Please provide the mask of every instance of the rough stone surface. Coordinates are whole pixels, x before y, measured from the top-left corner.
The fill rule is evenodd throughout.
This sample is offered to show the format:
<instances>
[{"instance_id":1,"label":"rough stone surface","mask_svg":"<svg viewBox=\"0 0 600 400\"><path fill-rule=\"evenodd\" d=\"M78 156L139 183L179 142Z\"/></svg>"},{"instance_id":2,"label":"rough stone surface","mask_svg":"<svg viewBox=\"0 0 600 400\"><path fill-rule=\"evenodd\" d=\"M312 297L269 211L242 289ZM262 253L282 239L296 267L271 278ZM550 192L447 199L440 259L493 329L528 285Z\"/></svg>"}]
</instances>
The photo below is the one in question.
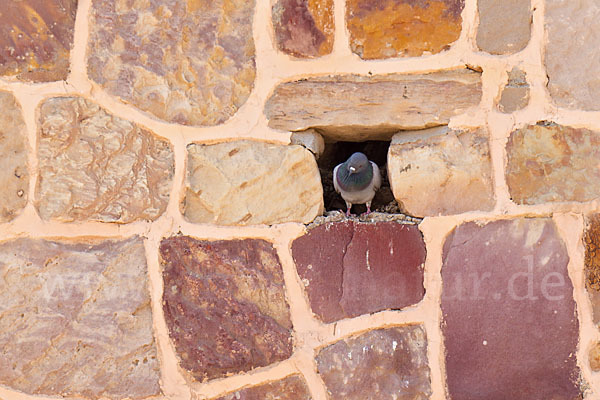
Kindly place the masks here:
<instances>
[{"instance_id":1,"label":"rough stone surface","mask_svg":"<svg viewBox=\"0 0 600 400\"><path fill-rule=\"evenodd\" d=\"M526 107L529 101L529 85L527 82L525 72L515 67L508 73L508 83L504 86L498 106L500 111L506 113L511 113Z\"/></svg>"},{"instance_id":2,"label":"rough stone surface","mask_svg":"<svg viewBox=\"0 0 600 400\"><path fill-rule=\"evenodd\" d=\"M190 222L230 225L271 224L287 222L297 222L308 223L323 212L323 193L318 170L314 157L310 152L301 146L286 146L246 140L209 145L192 144L188 146L188 185L183 206L184 215Z\"/></svg>"},{"instance_id":3,"label":"rough stone surface","mask_svg":"<svg viewBox=\"0 0 600 400\"><path fill-rule=\"evenodd\" d=\"M504 0L500 2L496 0L478 0L478 5L479 23L476 41L480 50L493 54L512 54L524 49L529 41L531 28L532 17L530 9L531 5L530 0Z\"/></svg>"},{"instance_id":4,"label":"rough stone surface","mask_svg":"<svg viewBox=\"0 0 600 400\"><path fill-rule=\"evenodd\" d=\"M590 368L593 370L591 371L600 372L600 342L595 342L592 346L589 352L589 358Z\"/></svg>"},{"instance_id":5,"label":"rough stone surface","mask_svg":"<svg viewBox=\"0 0 600 400\"><path fill-rule=\"evenodd\" d=\"M334 31L333 0L278 0L272 8L272 13L276 42L279 50L291 55L302 58L323 56L330 53L333 47Z\"/></svg>"},{"instance_id":6,"label":"rough stone surface","mask_svg":"<svg viewBox=\"0 0 600 400\"><path fill-rule=\"evenodd\" d=\"M88 50L88 76L111 94L165 121L187 125L210 126L224 123L245 103L253 87L255 78L255 51L252 28L255 0L214 1L186 0L152 1L92 0L90 35Z\"/></svg>"},{"instance_id":7,"label":"rough stone surface","mask_svg":"<svg viewBox=\"0 0 600 400\"><path fill-rule=\"evenodd\" d=\"M21 109L14 96L8 92L0 91L0 135L0 185L2 189L0 193L0 222L10 222L26 204L28 195L29 177L27 165L27 132Z\"/></svg>"},{"instance_id":8,"label":"rough stone surface","mask_svg":"<svg viewBox=\"0 0 600 400\"><path fill-rule=\"evenodd\" d=\"M70 51L73 44L73 33L78 0L3 0L0 15L0 75L7 76L15 76L21 80L40 82L66 80L69 70L69 61Z\"/></svg>"},{"instance_id":9,"label":"rough stone surface","mask_svg":"<svg viewBox=\"0 0 600 400\"><path fill-rule=\"evenodd\" d=\"M303 282L313 311L323 322L331 322L345 318L381 311L387 309L398 309L418 303L424 297L423 276L423 268L426 252L422 235L416 226L394 222L363 223L352 220L340 222L328 222L310 229L307 234L295 240L292 245L292 253L299 275Z\"/></svg>"},{"instance_id":10,"label":"rough stone surface","mask_svg":"<svg viewBox=\"0 0 600 400\"><path fill-rule=\"evenodd\" d=\"M572 400L582 398L578 384L579 372L576 361L578 338L578 324L572 286L567 272L568 254L551 219L522 219L494 221L485 225L475 222L465 223L454 230L448 237L443 248L442 330L445 338L447 384L450 399L484 398L490 400L512 399L517 400L543 399Z\"/></svg>"},{"instance_id":11,"label":"rough stone surface","mask_svg":"<svg viewBox=\"0 0 600 400\"><path fill-rule=\"evenodd\" d=\"M378 59L405 56L420 56L424 54L434 54L448 49L452 43L459 38L462 26L461 12L464 6L464 0L347 0L346 5L346 22L350 37L350 45L353 52L364 59Z\"/></svg>"},{"instance_id":12,"label":"rough stone surface","mask_svg":"<svg viewBox=\"0 0 600 400\"><path fill-rule=\"evenodd\" d=\"M463 113L466 109L478 105L481 98L481 74L468 70L460 70L422 74L366 76L350 75L324 76L282 83L276 87L274 93L267 101L265 111L271 128L287 131L301 131L311 128L317 128L327 139L344 141L389 140L398 130L409 129L420 129L447 124L452 116Z\"/></svg>"},{"instance_id":13,"label":"rough stone surface","mask_svg":"<svg viewBox=\"0 0 600 400\"><path fill-rule=\"evenodd\" d=\"M508 159L506 177L512 200L519 204L539 204L547 202L557 202L574 201L583 202L592 200L600 196L600 171L597 167L597 162L600 157L600 132L575 128L542 122L535 125L531 125L512 132L506 148Z\"/></svg>"},{"instance_id":14,"label":"rough stone surface","mask_svg":"<svg viewBox=\"0 0 600 400\"><path fill-rule=\"evenodd\" d=\"M322 135L313 129L308 129L310 130L299 132L295 132L291 134L290 140L291 144L301 145L311 151L317 160L322 155L325 149L325 143Z\"/></svg>"},{"instance_id":15,"label":"rough stone surface","mask_svg":"<svg viewBox=\"0 0 600 400\"><path fill-rule=\"evenodd\" d=\"M362 400L367 399L428 399L431 394L430 383L430 374L427 358L427 341L425 331L421 325L413 325L374 330L358 336L339 341L321 350L317 357L318 372L323 379L332 399Z\"/></svg>"},{"instance_id":16,"label":"rough stone surface","mask_svg":"<svg viewBox=\"0 0 600 400\"><path fill-rule=\"evenodd\" d=\"M137 399L160 394L159 369L152 329L152 315L147 280L147 271L144 246L140 238L116 241L89 238L79 242L60 242L37 239L19 239L0 244L0 289L2 296L0 309L0 383L13 389L36 395L119 399L128 398Z\"/></svg>"},{"instance_id":17,"label":"rough stone surface","mask_svg":"<svg viewBox=\"0 0 600 400\"><path fill-rule=\"evenodd\" d=\"M592 306L594 323L600 326L600 214L595 214L587 218L587 227L584 235L585 255L585 264L586 286Z\"/></svg>"},{"instance_id":18,"label":"rough stone surface","mask_svg":"<svg viewBox=\"0 0 600 400\"><path fill-rule=\"evenodd\" d=\"M561 107L589 110L600 110L600 103L598 99L600 95L600 82L597 77L600 72L600 52L596 51L600 42L600 27L596 23L600 18L600 4L595 0L580 0L576 1L554 0L547 0L545 4L545 26L547 34L545 57L546 72L548 76L548 88L554 102Z\"/></svg>"},{"instance_id":19,"label":"rough stone surface","mask_svg":"<svg viewBox=\"0 0 600 400\"><path fill-rule=\"evenodd\" d=\"M413 134L400 133L394 136L388 154L388 176L396 200L401 203L408 214L418 216L429 216L455 214L474 210L491 211L495 204L489 148L487 136L483 130L473 130L459 131L441 127L423 131L418 131Z\"/></svg>"},{"instance_id":20,"label":"rough stone surface","mask_svg":"<svg viewBox=\"0 0 600 400\"><path fill-rule=\"evenodd\" d=\"M305 381L300 375L292 375L281 380L236 391L214 400L311 400L312 398Z\"/></svg>"},{"instance_id":21,"label":"rough stone surface","mask_svg":"<svg viewBox=\"0 0 600 400\"><path fill-rule=\"evenodd\" d=\"M182 366L200 381L220 377L268 365L288 358L292 352L292 326L285 296L283 274L279 260L273 246L263 240L202 241L184 236L166 238L161 242L160 253L164 282L163 307L169 332Z\"/></svg>"},{"instance_id":22,"label":"rough stone surface","mask_svg":"<svg viewBox=\"0 0 600 400\"><path fill-rule=\"evenodd\" d=\"M46 100L40 107L38 142L39 174L36 191L36 206L39 214L44 220L77 221L93 220L124 223L145 219L154 220L164 212L168 202L174 171L174 160L172 148L169 142L134 124L110 114L93 102L77 97L58 97Z\"/></svg>"}]
</instances>

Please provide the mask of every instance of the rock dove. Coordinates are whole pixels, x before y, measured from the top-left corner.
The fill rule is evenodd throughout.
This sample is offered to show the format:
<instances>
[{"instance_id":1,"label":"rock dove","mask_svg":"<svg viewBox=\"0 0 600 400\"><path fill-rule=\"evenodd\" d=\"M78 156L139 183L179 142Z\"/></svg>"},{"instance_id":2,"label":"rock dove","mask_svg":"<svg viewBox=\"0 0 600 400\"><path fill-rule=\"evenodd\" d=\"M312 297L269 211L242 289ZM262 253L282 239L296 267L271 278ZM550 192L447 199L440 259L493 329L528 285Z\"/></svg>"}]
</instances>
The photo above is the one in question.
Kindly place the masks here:
<instances>
[{"instance_id":1,"label":"rock dove","mask_svg":"<svg viewBox=\"0 0 600 400\"><path fill-rule=\"evenodd\" d=\"M346 216L349 216L352 204L366 204L367 208L367 214L371 212L370 208L371 202L376 192L381 187L381 175L378 166L367 158L364 153L356 152L345 162L336 166L333 172L333 181L336 192L340 193L346 203L347 209Z\"/></svg>"}]
</instances>

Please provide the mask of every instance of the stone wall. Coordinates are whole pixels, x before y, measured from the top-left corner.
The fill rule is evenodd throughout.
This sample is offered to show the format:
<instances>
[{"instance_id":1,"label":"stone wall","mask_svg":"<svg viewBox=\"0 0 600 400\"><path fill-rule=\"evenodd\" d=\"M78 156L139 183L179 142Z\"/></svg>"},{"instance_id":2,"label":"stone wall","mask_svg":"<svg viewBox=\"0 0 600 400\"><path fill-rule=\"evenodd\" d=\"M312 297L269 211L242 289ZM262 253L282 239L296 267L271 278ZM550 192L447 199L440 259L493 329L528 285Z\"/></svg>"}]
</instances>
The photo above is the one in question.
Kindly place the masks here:
<instances>
[{"instance_id":1,"label":"stone wall","mask_svg":"<svg viewBox=\"0 0 600 400\"><path fill-rule=\"evenodd\" d=\"M527 0L5 0L0 11L0 212L0 400L47 398L108 399L496 399L600 399L600 97L597 17L600 9L594 0ZM341 202L331 188L331 168L357 149L376 160L385 175L375 214L347 218L335 209Z\"/></svg>"}]
</instances>

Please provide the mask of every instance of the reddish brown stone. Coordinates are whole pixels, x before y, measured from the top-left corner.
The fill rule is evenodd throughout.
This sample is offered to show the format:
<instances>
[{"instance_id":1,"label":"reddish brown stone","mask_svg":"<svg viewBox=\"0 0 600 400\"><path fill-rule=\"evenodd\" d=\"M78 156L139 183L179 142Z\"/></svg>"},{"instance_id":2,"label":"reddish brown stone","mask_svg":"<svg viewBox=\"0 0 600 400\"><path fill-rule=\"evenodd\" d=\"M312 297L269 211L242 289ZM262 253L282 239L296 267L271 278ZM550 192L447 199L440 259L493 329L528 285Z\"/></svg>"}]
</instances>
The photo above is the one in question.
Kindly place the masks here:
<instances>
[{"instance_id":1,"label":"reddish brown stone","mask_svg":"<svg viewBox=\"0 0 600 400\"><path fill-rule=\"evenodd\" d=\"M335 343L321 350L317 357L318 371L325 383L331 399L357 400L372 399L427 399L431 395L430 382L430 374L427 358L427 341L425 331L421 325L413 325L385 329L373 330L359 336L345 339Z\"/></svg>"},{"instance_id":2,"label":"reddish brown stone","mask_svg":"<svg viewBox=\"0 0 600 400\"><path fill-rule=\"evenodd\" d=\"M73 41L73 34L75 18L77 7L77 0L4 0L0 10L0 75L15 75L18 79L38 82L62 80L66 79L69 71L69 56Z\"/></svg>"},{"instance_id":3,"label":"reddish brown stone","mask_svg":"<svg viewBox=\"0 0 600 400\"><path fill-rule=\"evenodd\" d=\"M325 322L329 322L388 309L399 309L419 302L424 297L423 276L423 265L426 253L422 235L416 226L394 222L363 223L350 221L343 222L329 222L311 229L307 234L295 240L292 245L292 253L299 274L304 284L314 313Z\"/></svg>"},{"instance_id":4,"label":"reddish brown stone","mask_svg":"<svg viewBox=\"0 0 600 400\"><path fill-rule=\"evenodd\" d=\"M328 54L332 51L334 35L333 0L278 0L272 9L273 22L278 50L297 57L316 57Z\"/></svg>"},{"instance_id":5,"label":"reddish brown stone","mask_svg":"<svg viewBox=\"0 0 600 400\"><path fill-rule=\"evenodd\" d=\"M587 228L584 236L585 252L585 261L586 287L592 304L593 314L593 319L595 323L600 325L600 214L591 215L587 220Z\"/></svg>"},{"instance_id":6,"label":"reddish brown stone","mask_svg":"<svg viewBox=\"0 0 600 400\"><path fill-rule=\"evenodd\" d=\"M281 380L232 392L215 400L311 400L312 398L305 381L300 375L292 375Z\"/></svg>"},{"instance_id":7,"label":"reddish brown stone","mask_svg":"<svg viewBox=\"0 0 600 400\"><path fill-rule=\"evenodd\" d=\"M161 242L160 253L164 282L163 306L166 322L182 366L200 381L221 377L263 366L288 358L292 352L292 327L285 295L282 269L278 257L271 244L261 240L201 241L185 236L166 238Z\"/></svg>"},{"instance_id":8,"label":"reddish brown stone","mask_svg":"<svg viewBox=\"0 0 600 400\"><path fill-rule=\"evenodd\" d=\"M567 273L568 254L551 219L522 219L490 222L486 225L474 222L462 224L450 234L444 245L442 275L443 284L442 301L443 322L442 329L445 339L447 386L451 399L522 400L540 399L573 400L582 397L578 386L579 372L576 362L578 335L578 324L572 286Z\"/></svg>"}]
</instances>

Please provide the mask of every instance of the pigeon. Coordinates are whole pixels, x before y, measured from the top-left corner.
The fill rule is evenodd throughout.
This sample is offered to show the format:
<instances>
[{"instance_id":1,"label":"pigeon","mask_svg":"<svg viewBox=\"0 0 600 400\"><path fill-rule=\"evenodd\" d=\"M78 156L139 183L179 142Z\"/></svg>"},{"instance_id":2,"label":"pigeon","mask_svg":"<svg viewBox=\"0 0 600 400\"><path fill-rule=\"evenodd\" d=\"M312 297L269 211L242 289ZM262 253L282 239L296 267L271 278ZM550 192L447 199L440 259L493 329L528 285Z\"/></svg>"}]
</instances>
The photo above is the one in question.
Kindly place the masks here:
<instances>
[{"instance_id":1,"label":"pigeon","mask_svg":"<svg viewBox=\"0 0 600 400\"><path fill-rule=\"evenodd\" d=\"M336 192L340 193L346 204L347 208L346 216L350 216L350 211L353 204L366 204L367 208L367 215L371 212L371 202L376 192L381 187L381 175L378 166L367 158L362 152L356 152L345 162L336 166L333 172L333 181Z\"/></svg>"}]
</instances>

